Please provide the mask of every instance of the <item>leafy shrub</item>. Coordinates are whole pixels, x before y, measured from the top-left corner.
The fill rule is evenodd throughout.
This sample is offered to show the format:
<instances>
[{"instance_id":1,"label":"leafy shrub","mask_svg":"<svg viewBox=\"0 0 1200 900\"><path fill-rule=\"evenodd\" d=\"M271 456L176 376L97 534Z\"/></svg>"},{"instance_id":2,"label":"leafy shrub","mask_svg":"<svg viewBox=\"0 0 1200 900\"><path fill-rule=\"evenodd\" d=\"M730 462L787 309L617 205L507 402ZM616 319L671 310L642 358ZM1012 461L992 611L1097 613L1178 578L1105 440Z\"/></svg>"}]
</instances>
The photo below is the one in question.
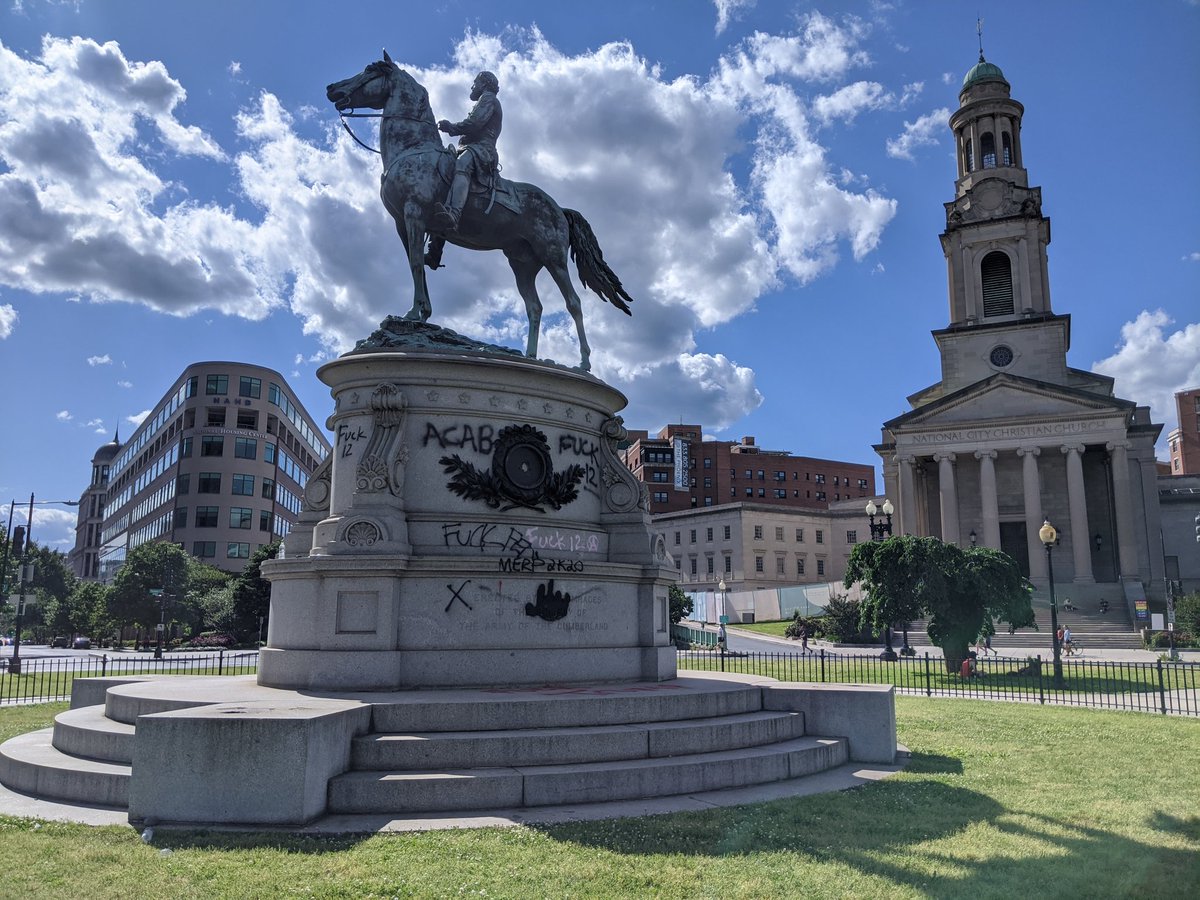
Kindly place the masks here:
<instances>
[{"instance_id":1,"label":"leafy shrub","mask_svg":"<svg viewBox=\"0 0 1200 900\"><path fill-rule=\"evenodd\" d=\"M858 600L844 596L832 595L827 604L822 630L825 636L840 643L872 643L872 636L869 630L865 630L860 627L861 613L861 604Z\"/></svg>"},{"instance_id":2,"label":"leafy shrub","mask_svg":"<svg viewBox=\"0 0 1200 900\"><path fill-rule=\"evenodd\" d=\"M1200 633L1200 593L1192 593L1179 598L1175 602L1177 627L1182 632L1187 632L1195 635Z\"/></svg>"},{"instance_id":3,"label":"leafy shrub","mask_svg":"<svg viewBox=\"0 0 1200 900\"><path fill-rule=\"evenodd\" d=\"M210 648L226 648L234 646L236 642L234 636L226 633L210 632L206 632L195 637L183 645L193 649Z\"/></svg>"},{"instance_id":4,"label":"leafy shrub","mask_svg":"<svg viewBox=\"0 0 1200 900\"><path fill-rule=\"evenodd\" d=\"M1147 649L1157 649L1171 647L1171 638L1165 630L1155 632L1147 632L1144 642ZM1186 631L1176 631L1174 638L1175 647L1190 647L1194 641L1193 635Z\"/></svg>"},{"instance_id":5,"label":"leafy shrub","mask_svg":"<svg viewBox=\"0 0 1200 900\"><path fill-rule=\"evenodd\" d=\"M785 636L794 639L801 639L800 631L801 627L807 628L807 632L809 639L815 638L823 624L821 618L817 617L808 617L802 616L799 610L794 612L793 618L785 630Z\"/></svg>"}]
</instances>

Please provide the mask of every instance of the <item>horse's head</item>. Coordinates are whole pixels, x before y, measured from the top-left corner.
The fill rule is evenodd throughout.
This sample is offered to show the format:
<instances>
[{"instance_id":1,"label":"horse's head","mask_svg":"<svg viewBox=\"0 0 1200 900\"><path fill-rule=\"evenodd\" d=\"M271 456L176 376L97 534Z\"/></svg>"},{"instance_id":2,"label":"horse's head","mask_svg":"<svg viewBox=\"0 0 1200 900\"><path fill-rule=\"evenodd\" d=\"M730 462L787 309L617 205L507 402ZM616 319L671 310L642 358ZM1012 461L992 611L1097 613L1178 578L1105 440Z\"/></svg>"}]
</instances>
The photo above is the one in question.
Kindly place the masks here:
<instances>
[{"instance_id":1,"label":"horse's head","mask_svg":"<svg viewBox=\"0 0 1200 900\"><path fill-rule=\"evenodd\" d=\"M426 89L407 72L395 64L385 50L383 60L371 63L358 75L327 86L327 97L339 111L356 108L388 109L389 117L414 120L430 127L436 129Z\"/></svg>"},{"instance_id":2,"label":"horse's head","mask_svg":"<svg viewBox=\"0 0 1200 900\"><path fill-rule=\"evenodd\" d=\"M327 97L339 111L354 108L383 109L392 91L394 78L400 71L385 51L383 60L371 63L360 73L349 78L328 85L326 91Z\"/></svg>"}]
</instances>

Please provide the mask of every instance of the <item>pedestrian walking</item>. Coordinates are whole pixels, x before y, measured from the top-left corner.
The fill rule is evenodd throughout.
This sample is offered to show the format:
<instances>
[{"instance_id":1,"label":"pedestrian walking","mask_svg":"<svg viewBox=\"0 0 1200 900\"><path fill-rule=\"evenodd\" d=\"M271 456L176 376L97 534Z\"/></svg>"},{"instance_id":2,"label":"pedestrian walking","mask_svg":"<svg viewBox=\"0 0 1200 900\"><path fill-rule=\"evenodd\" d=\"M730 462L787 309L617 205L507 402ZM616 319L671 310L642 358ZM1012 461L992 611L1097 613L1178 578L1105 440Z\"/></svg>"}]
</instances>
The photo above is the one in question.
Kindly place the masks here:
<instances>
[{"instance_id":1,"label":"pedestrian walking","mask_svg":"<svg viewBox=\"0 0 1200 900\"><path fill-rule=\"evenodd\" d=\"M800 635L802 650L802 654L806 654L809 652L808 641L808 630L806 624L801 624L799 633Z\"/></svg>"},{"instance_id":2,"label":"pedestrian walking","mask_svg":"<svg viewBox=\"0 0 1200 900\"><path fill-rule=\"evenodd\" d=\"M727 631L724 623L720 623L718 630L717 637L718 648L720 652L725 653L727 650Z\"/></svg>"},{"instance_id":3,"label":"pedestrian walking","mask_svg":"<svg viewBox=\"0 0 1200 900\"><path fill-rule=\"evenodd\" d=\"M993 649L992 644L992 636L990 633L985 635L984 644L986 652L988 652L998 656L999 655L997 650Z\"/></svg>"},{"instance_id":4,"label":"pedestrian walking","mask_svg":"<svg viewBox=\"0 0 1200 900\"><path fill-rule=\"evenodd\" d=\"M1069 656L1073 653L1071 632L1068 626L1064 626L1062 630L1062 644L1066 655Z\"/></svg>"}]
</instances>

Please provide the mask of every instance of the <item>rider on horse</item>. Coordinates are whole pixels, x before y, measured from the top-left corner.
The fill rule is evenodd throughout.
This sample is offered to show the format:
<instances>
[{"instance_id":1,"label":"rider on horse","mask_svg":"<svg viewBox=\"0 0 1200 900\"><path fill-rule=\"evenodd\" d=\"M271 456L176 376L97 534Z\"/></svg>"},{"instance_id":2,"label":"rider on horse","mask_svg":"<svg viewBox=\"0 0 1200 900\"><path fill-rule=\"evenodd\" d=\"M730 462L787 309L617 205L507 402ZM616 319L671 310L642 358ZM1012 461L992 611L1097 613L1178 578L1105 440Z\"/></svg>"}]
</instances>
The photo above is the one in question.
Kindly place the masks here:
<instances>
[{"instance_id":1,"label":"rider on horse","mask_svg":"<svg viewBox=\"0 0 1200 900\"><path fill-rule=\"evenodd\" d=\"M497 96L499 86L497 77L491 72L481 71L474 80L470 97L476 103L468 117L461 122L452 123L444 119L438 122L438 129L459 138L459 148L454 175L446 204L438 204L432 225L448 233L457 229L473 177L485 184L493 179L498 168L496 141L500 134L502 125L502 108Z\"/></svg>"}]
</instances>

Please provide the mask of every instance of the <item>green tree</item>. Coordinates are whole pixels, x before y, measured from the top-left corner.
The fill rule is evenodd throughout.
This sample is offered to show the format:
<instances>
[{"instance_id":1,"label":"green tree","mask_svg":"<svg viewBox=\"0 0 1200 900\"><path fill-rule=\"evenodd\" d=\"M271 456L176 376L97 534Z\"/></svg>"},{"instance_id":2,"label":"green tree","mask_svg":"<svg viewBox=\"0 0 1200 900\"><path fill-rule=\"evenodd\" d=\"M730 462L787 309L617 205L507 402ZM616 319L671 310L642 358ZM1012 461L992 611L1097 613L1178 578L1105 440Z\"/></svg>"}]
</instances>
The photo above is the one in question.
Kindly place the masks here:
<instances>
[{"instance_id":1,"label":"green tree","mask_svg":"<svg viewBox=\"0 0 1200 900\"><path fill-rule=\"evenodd\" d=\"M253 639L257 640L259 633L265 634L270 608L271 584L261 573L261 565L267 560L276 558L281 544L277 541L260 548L252 555L243 571L232 580L232 631L239 642L248 642Z\"/></svg>"},{"instance_id":2,"label":"green tree","mask_svg":"<svg viewBox=\"0 0 1200 900\"><path fill-rule=\"evenodd\" d=\"M907 622L921 617L923 613L918 593L923 567L920 557L925 545L899 536L884 540L857 544L850 555L843 584L847 588L860 581L863 594L860 616L860 625L878 632L899 622Z\"/></svg>"},{"instance_id":3,"label":"green tree","mask_svg":"<svg viewBox=\"0 0 1200 900\"><path fill-rule=\"evenodd\" d=\"M669 603L671 624L675 624L692 615L694 608L693 600L677 585L672 584L669 589Z\"/></svg>"},{"instance_id":4,"label":"green tree","mask_svg":"<svg viewBox=\"0 0 1200 900\"><path fill-rule=\"evenodd\" d=\"M108 587L99 583L79 581L68 599L71 621L71 633L82 634L97 638L108 631L107 623Z\"/></svg>"},{"instance_id":5,"label":"green tree","mask_svg":"<svg viewBox=\"0 0 1200 900\"><path fill-rule=\"evenodd\" d=\"M171 604L174 598L185 597L189 583L190 559L183 549L174 544L166 542L149 542L129 551L124 562L117 571L109 595L109 614L116 623L150 629L160 620L160 599L150 593L152 589L165 591L164 603Z\"/></svg>"},{"instance_id":6,"label":"green tree","mask_svg":"<svg viewBox=\"0 0 1200 900\"><path fill-rule=\"evenodd\" d=\"M975 638L998 620L1008 622L1017 628L1035 624L1029 586L1013 559L1000 551L982 547L963 549L932 537L897 536L876 545L887 550L869 550L870 545L859 545L852 554L845 584L862 581L870 610L863 613L863 621L886 621L895 614L895 619L927 617L929 638L942 649L948 671L956 672Z\"/></svg>"}]
</instances>

